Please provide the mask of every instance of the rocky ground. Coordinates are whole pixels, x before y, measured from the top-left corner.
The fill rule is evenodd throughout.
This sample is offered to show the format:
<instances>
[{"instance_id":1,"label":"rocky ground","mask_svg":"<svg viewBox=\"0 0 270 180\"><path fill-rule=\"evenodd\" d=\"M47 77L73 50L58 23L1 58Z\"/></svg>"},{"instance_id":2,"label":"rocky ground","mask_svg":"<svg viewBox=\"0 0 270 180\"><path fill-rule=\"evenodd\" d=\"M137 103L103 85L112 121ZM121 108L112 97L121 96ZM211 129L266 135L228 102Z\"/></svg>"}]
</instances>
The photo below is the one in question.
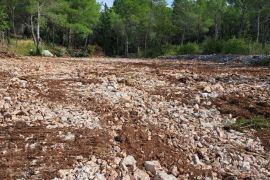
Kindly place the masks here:
<instances>
[{"instance_id":1,"label":"rocky ground","mask_svg":"<svg viewBox=\"0 0 270 180\"><path fill-rule=\"evenodd\" d=\"M270 68L248 67L238 64L227 65L207 62L151 60L99 59L68 59L28 58L0 58L0 179L92 179L99 180L108 179L143 180L152 179L159 180L194 179L270 179L269 149L270 131L266 129L256 130L248 129L242 132L231 129L229 125L241 117L250 119L257 116L270 117Z\"/></svg>"},{"instance_id":2,"label":"rocky ground","mask_svg":"<svg viewBox=\"0 0 270 180\"><path fill-rule=\"evenodd\" d=\"M248 65L257 66L259 65L266 66L270 67L270 56L268 55L241 55L227 54L223 55L217 54L211 54L207 55L188 55L168 56L164 56L159 58L170 60L183 60L183 59L187 60L191 60L198 61L196 60L204 61L208 61L224 63L240 63Z\"/></svg>"}]
</instances>

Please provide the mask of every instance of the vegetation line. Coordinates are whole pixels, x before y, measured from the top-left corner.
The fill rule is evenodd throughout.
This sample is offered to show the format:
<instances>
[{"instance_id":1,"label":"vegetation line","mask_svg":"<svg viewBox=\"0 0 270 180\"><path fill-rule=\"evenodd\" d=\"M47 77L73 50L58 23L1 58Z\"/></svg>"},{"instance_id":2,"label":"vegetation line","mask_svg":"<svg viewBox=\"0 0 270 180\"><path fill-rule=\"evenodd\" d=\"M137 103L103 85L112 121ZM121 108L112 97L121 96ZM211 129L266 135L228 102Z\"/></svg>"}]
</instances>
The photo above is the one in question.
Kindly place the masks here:
<instances>
[{"instance_id":1,"label":"vegetation line","mask_svg":"<svg viewBox=\"0 0 270 180\"><path fill-rule=\"evenodd\" d=\"M140 57L154 57L166 55L197 54L270 54L270 20L269 16L270 8L270 0L264 0L175 0L170 8L165 0L114 0L113 6L109 7L105 4L101 4L94 0L0 0L0 42L3 44L9 44L12 49L24 55L40 55L46 49L50 50L54 55L61 56L67 55L72 56L88 56L97 54L111 56ZM30 38L32 42L31 46L28 42L26 46L20 46L21 44L25 45L24 41L28 41Z\"/></svg>"}]
</instances>

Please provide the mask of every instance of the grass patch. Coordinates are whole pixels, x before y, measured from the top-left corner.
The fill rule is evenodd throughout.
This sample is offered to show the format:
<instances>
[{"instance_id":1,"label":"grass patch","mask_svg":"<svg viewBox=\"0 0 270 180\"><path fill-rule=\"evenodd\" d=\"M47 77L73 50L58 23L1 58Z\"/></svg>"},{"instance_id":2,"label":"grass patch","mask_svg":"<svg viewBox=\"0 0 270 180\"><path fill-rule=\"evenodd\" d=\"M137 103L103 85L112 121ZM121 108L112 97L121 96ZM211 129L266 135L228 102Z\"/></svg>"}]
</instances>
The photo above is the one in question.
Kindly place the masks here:
<instances>
[{"instance_id":1,"label":"grass patch","mask_svg":"<svg viewBox=\"0 0 270 180\"><path fill-rule=\"evenodd\" d=\"M31 55L31 49L33 53L34 50L35 52L35 46L33 40L29 39L21 39L15 40L17 39L11 39L10 45L9 46L10 50L14 52L16 54L24 56L28 56Z\"/></svg>"},{"instance_id":2,"label":"grass patch","mask_svg":"<svg viewBox=\"0 0 270 180\"><path fill-rule=\"evenodd\" d=\"M239 131L243 131L245 129L257 129L255 130L262 129L270 129L270 119L262 117L256 117L252 119L240 119L235 122L237 123L232 124L230 127L235 130Z\"/></svg>"}]
</instances>

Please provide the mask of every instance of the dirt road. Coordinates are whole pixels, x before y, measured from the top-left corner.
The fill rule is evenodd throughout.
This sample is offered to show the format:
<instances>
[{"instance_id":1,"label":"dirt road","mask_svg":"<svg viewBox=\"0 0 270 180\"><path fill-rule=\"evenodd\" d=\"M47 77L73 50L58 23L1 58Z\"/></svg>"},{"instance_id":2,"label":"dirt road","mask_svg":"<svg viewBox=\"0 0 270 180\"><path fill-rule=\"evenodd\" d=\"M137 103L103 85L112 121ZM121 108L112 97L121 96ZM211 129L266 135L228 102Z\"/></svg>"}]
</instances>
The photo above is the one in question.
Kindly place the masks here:
<instances>
[{"instance_id":1,"label":"dirt road","mask_svg":"<svg viewBox=\"0 0 270 180\"><path fill-rule=\"evenodd\" d=\"M230 65L202 62L117 59L62 59L28 58L0 59L0 179L51 179L55 178L66 179L190 179L270 179L269 151L270 131L266 129L258 131L250 129L240 132L226 127L241 117L248 119L259 116L270 119L270 68L248 67L237 64Z\"/></svg>"}]
</instances>

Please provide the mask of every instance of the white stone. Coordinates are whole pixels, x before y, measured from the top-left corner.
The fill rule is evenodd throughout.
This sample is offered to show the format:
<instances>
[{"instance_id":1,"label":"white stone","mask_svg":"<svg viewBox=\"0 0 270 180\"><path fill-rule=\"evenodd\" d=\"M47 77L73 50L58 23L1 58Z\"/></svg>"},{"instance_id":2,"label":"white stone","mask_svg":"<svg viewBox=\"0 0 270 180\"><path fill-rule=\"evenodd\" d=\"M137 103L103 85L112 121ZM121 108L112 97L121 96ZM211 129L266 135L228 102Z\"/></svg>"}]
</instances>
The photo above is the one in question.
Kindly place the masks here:
<instances>
[{"instance_id":1,"label":"white stone","mask_svg":"<svg viewBox=\"0 0 270 180\"><path fill-rule=\"evenodd\" d=\"M195 96L196 103L200 104L201 100L200 96L198 95Z\"/></svg>"},{"instance_id":2,"label":"white stone","mask_svg":"<svg viewBox=\"0 0 270 180\"><path fill-rule=\"evenodd\" d=\"M246 161L240 163L240 169L244 171L250 171L251 167L250 168L250 163L248 162L244 162Z\"/></svg>"},{"instance_id":3,"label":"white stone","mask_svg":"<svg viewBox=\"0 0 270 180\"><path fill-rule=\"evenodd\" d=\"M96 173L94 180L106 180L106 176L105 178L104 174Z\"/></svg>"},{"instance_id":4,"label":"white stone","mask_svg":"<svg viewBox=\"0 0 270 180\"><path fill-rule=\"evenodd\" d=\"M128 170L127 166L131 166L133 169L134 171L136 168L136 162L137 162L134 157L129 155L130 156L128 156L123 159L122 160L120 163L121 167L126 171L128 171Z\"/></svg>"},{"instance_id":5,"label":"white stone","mask_svg":"<svg viewBox=\"0 0 270 180\"><path fill-rule=\"evenodd\" d=\"M204 89L205 92L210 93L212 92L212 88L210 86L206 86Z\"/></svg>"},{"instance_id":6,"label":"white stone","mask_svg":"<svg viewBox=\"0 0 270 180\"><path fill-rule=\"evenodd\" d=\"M150 172L151 172L154 176L157 172L162 170L162 168L159 162L157 161L146 161L144 164L146 170Z\"/></svg>"},{"instance_id":7,"label":"white stone","mask_svg":"<svg viewBox=\"0 0 270 180\"><path fill-rule=\"evenodd\" d=\"M75 135L69 132L68 133L64 138L65 141L74 141L75 139Z\"/></svg>"},{"instance_id":8,"label":"white stone","mask_svg":"<svg viewBox=\"0 0 270 180\"><path fill-rule=\"evenodd\" d=\"M200 160L197 154L194 154L193 157L193 163L196 165L203 165L203 164Z\"/></svg>"},{"instance_id":9,"label":"white stone","mask_svg":"<svg viewBox=\"0 0 270 180\"><path fill-rule=\"evenodd\" d=\"M43 56L49 57L53 57L54 55L48 50L43 50L42 53Z\"/></svg>"},{"instance_id":10,"label":"white stone","mask_svg":"<svg viewBox=\"0 0 270 180\"><path fill-rule=\"evenodd\" d=\"M4 97L4 100L10 102L12 100L11 97Z\"/></svg>"},{"instance_id":11,"label":"white stone","mask_svg":"<svg viewBox=\"0 0 270 180\"><path fill-rule=\"evenodd\" d=\"M177 166L173 166L171 172L174 176L178 176L179 174L179 172Z\"/></svg>"},{"instance_id":12,"label":"white stone","mask_svg":"<svg viewBox=\"0 0 270 180\"><path fill-rule=\"evenodd\" d=\"M163 171L159 171L158 173L157 171L156 177L155 175L154 180L177 180L177 178L175 176L167 174L167 173Z\"/></svg>"},{"instance_id":13,"label":"white stone","mask_svg":"<svg viewBox=\"0 0 270 180\"><path fill-rule=\"evenodd\" d=\"M135 180L150 180L150 176L145 172L139 169L136 169L134 173L134 176Z\"/></svg>"}]
</instances>

